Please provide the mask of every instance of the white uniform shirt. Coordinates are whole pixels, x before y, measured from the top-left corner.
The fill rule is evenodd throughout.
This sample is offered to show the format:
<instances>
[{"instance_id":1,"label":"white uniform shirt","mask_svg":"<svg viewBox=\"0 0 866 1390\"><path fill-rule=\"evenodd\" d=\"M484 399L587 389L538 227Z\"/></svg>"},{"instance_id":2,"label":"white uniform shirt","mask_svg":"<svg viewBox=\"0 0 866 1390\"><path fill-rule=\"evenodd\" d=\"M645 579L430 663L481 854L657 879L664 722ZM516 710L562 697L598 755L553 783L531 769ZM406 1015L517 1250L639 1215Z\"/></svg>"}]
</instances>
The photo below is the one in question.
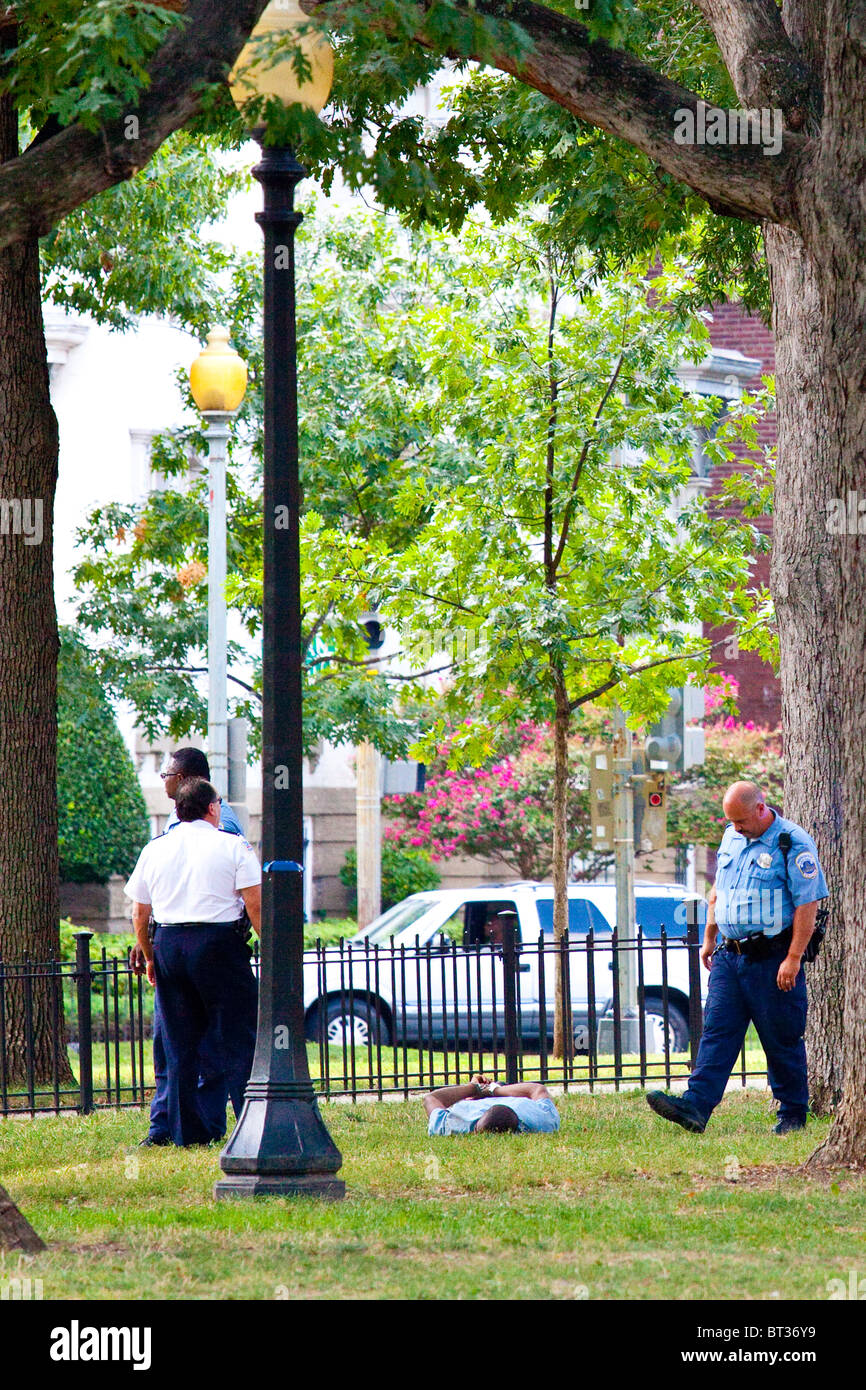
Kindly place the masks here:
<instances>
[{"instance_id":1,"label":"white uniform shirt","mask_svg":"<svg viewBox=\"0 0 866 1390\"><path fill-rule=\"evenodd\" d=\"M261 869L256 854L242 836L224 833L204 820L179 823L170 833L156 838L145 846L125 888L126 895L134 901L151 906L156 923L210 922L236 922L243 912L244 904L239 890L261 883Z\"/></svg>"}]
</instances>

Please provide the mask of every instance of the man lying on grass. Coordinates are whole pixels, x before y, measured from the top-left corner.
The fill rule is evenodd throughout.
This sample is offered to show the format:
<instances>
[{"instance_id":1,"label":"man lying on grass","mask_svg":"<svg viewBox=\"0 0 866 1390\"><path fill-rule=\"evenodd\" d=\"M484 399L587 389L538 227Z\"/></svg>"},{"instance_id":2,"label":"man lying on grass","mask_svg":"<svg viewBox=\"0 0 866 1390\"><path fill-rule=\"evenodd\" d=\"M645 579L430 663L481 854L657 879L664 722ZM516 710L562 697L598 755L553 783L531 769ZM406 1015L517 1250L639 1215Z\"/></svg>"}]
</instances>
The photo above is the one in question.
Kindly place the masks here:
<instances>
[{"instance_id":1,"label":"man lying on grass","mask_svg":"<svg viewBox=\"0 0 866 1390\"><path fill-rule=\"evenodd\" d=\"M530 1082L503 1084L476 1074L468 1084L440 1088L423 1097L423 1104L428 1117L428 1134L433 1135L449 1135L466 1133L551 1132L559 1130L560 1120L554 1103L546 1087L540 1083Z\"/></svg>"}]
</instances>

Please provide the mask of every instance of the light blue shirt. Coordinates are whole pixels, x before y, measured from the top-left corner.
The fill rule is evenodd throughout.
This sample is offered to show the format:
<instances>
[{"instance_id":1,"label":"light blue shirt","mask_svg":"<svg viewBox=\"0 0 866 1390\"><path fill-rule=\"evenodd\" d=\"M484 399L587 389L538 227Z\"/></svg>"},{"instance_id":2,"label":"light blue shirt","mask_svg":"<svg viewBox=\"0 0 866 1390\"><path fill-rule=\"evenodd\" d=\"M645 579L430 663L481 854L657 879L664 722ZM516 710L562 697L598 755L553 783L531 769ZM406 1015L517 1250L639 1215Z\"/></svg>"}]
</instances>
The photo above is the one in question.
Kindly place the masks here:
<instances>
[{"instance_id":1,"label":"light blue shirt","mask_svg":"<svg viewBox=\"0 0 866 1390\"><path fill-rule=\"evenodd\" d=\"M777 815L761 836L750 840L729 825L724 832L717 859L715 919L724 936L737 939L760 933L772 938L792 924L795 908L828 896L827 884L818 859L814 841L800 826ZM778 842L781 831L787 831L792 839L787 860Z\"/></svg>"},{"instance_id":2,"label":"light blue shirt","mask_svg":"<svg viewBox=\"0 0 866 1390\"><path fill-rule=\"evenodd\" d=\"M243 836L243 830L234 812L228 803L221 801L221 809L219 829L228 833ZM166 833L180 823L174 808L169 818L163 833Z\"/></svg>"},{"instance_id":3,"label":"light blue shirt","mask_svg":"<svg viewBox=\"0 0 866 1390\"><path fill-rule=\"evenodd\" d=\"M472 1132L483 1114L494 1106L506 1106L514 1111L518 1118L518 1132L554 1132L560 1128L560 1119L553 1101L549 1098L535 1100L525 1097L496 1096L489 1098L460 1100L450 1107L437 1109L429 1116L428 1135L452 1135Z\"/></svg>"}]
</instances>

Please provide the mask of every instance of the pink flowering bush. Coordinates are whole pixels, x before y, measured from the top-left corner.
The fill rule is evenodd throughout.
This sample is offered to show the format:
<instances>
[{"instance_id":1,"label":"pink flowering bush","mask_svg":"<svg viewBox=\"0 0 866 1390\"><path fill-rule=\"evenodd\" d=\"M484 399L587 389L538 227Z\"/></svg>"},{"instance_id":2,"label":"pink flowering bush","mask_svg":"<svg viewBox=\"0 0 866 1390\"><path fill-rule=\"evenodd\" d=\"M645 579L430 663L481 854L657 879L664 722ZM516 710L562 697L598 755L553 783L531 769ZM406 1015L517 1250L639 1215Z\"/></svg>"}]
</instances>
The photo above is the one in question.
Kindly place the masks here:
<instances>
[{"instance_id":1,"label":"pink flowering bush","mask_svg":"<svg viewBox=\"0 0 866 1390\"><path fill-rule=\"evenodd\" d=\"M447 768L448 745L441 748L423 794L386 797L384 811L391 820L384 833L390 842L403 848L424 848L435 862L459 855L474 856L501 864L521 878L543 879L551 873L553 828L552 813L554 765L550 726L524 723L502 734L500 754L486 766L452 771ZM591 855L587 774L589 749L597 733L570 739L568 793L569 853L589 861L579 876L593 878L610 860L610 855Z\"/></svg>"}]
</instances>

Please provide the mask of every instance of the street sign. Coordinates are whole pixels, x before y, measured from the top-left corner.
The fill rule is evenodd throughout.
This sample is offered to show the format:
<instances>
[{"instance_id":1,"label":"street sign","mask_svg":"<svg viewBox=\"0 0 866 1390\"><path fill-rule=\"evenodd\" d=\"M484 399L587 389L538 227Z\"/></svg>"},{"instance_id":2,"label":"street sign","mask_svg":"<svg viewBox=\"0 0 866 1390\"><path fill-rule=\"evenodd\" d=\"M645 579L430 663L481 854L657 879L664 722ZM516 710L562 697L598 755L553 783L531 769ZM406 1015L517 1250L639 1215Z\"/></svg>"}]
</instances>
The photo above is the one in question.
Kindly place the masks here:
<instances>
[{"instance_id":1,"label":"street sign","mask_svg":"<svg viewBox=\"0 0 866 1390\"><path fill-rule=\"evenodd\" d=\"M596 748L590 752L590 800L592 847L594 851L614 851L614 820L612 756L609 750Z\"/></svg>"}]
</instances>

